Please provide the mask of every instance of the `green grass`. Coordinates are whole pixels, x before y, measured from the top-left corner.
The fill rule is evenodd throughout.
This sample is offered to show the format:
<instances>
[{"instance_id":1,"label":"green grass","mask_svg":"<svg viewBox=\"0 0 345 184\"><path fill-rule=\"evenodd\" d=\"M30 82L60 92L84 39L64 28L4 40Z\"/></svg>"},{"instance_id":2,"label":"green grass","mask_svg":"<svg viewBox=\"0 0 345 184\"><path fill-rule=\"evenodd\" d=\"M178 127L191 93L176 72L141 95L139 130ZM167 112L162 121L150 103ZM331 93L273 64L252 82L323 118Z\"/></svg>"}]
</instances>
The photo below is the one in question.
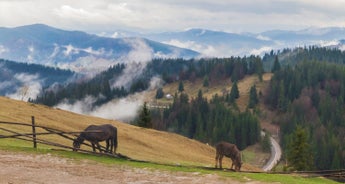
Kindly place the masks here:
<instances>
[{"instance_id":1,"label":"green grass","mask_svg":"<svg viewBox=\"0 0 345 184\"><path fill-rule=\"evenodd\" d=\"M39 145L39 148L35 149L32 147L32 143L24 141L9 139L0 139L0 149L15 152L35 154L49 154L60 157L72 159L78 162L84 160L88 160L107 165L124 165L129 167L140 168L145 168L153 170L161 170L175 172L190 172L204 174L216 174L222 177L226 178L230 177L231 179L236 180L241 182L260 181L266 183L272 183L276 182L284 184L316 184L320 183L325 184L331 184L337 182L323 178L316 177L312 178L303 177L298 175L278 174L254 173L233 172L229 171L216 170L194 167L178 166L170 165L166 165L151 163L131 161L125 159L121 159L103 156L98 156L64 150L53 150L47 146Z\"/></svg>"}]
</instances>

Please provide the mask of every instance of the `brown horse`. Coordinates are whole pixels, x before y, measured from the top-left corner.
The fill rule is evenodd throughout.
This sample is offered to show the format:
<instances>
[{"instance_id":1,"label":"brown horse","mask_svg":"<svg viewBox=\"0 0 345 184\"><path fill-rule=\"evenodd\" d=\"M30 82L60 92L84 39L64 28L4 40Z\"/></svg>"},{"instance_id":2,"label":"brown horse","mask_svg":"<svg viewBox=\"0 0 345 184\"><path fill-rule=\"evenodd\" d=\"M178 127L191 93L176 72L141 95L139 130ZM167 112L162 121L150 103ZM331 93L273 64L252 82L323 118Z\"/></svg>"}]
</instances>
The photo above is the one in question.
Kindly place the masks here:
<instances>
[{"instance_id":1,"label":"brown horse","mask_svg":"<svg viewBox=\"0 0 345 184\"><path fill-rule=\"evenodd\" d=\"M230 169L233 169L233 166L235 166L235 171L240 171L242 164L241 158L241 154L236 145L222 141L216 145L216 155L215 160L216 162L215 167L216 169L219 162L219 167L222 168L222 161L224 155L232 160L232 164Z\"/></svg>"},{"instance_id":2,"label":"brown horse","mask_svg":"<svg viewBox=\"0 0 345 184\"><path fill-rule=\"evenodd\" d=\"M92 145L93 151L96 152L95 145L96 145L100 152L102 152L100 147L99 142L104 141L106 141L106 152L109 152L109 145L110 147L110 153L116 153L117 145L118 145L117 136L117 128L110 124L107 124L103 125L91 125L89 126L74 140L73 145L73 151L77 151L80 147L80 145L85 141L83 140L88 140Z\"/></svg>"}]
</instances>

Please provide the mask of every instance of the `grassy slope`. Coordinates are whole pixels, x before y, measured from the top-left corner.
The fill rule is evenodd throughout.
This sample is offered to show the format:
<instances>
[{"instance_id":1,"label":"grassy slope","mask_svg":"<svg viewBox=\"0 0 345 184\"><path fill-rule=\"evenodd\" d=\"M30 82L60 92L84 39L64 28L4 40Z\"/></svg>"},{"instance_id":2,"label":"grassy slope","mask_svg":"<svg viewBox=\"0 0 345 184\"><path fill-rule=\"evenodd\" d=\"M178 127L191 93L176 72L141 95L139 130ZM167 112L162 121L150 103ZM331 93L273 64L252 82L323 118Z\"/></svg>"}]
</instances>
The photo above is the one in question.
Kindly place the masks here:
<instances>
[{"instance_id":1,"label":"grassy slope","mask_svg":"<svg viewBox=\"0 0 345 184\"><path fill-rule=\"evenodd\" d=\"M40 105L32 104L0 97L0 121L31 123L31 116L35 116L36 124L43 125L67 131L80 131L90 124L100 124L109 123L115 125L118 129L119 145L118 152L135 159L172 164L180 164L206 166L213 167L215 152L214 148L194 140L188 139L182 136L171 133L163 132L149 129L145 129L119 122L89 116L81 115L69 112ZM40 138L50 140L67 145L73 144L70 140L66 140L57 136L48 136L37 136ZM23 132L31 132L31 127L20 128L8 125L4 125L0 124L0 127L8 128L12 130ZM0 139L0 145L13 144L17 145L16 141ZM245 163L243 170L256 170L255 168ZM29 142L18 145L32 146ZM227 160L226 165L231 164Z\"/></svg>"}]
</instances>

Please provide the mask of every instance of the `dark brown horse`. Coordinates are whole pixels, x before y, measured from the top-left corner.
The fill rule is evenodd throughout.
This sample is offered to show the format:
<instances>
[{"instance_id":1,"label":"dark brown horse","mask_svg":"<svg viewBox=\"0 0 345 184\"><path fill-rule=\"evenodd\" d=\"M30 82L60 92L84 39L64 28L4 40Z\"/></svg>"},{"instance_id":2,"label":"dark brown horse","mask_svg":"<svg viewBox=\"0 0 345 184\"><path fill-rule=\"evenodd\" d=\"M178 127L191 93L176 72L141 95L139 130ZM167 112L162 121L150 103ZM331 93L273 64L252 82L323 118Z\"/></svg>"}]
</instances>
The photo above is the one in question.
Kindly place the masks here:
<instances>
[{"instance_id":1,"label":"dark brown horse","mask_svg":"<svg viewBox=\"0 0 345 184\"><path fill-rule=\"evenodd\" d=\"M74 140L73 145L73 151L77 151L80 147L81 144L86 140L90 142L91 142L94 153L95 151L96 153L95 144L101 153L102 152L100 147L99 142L104 141L106 141L106 152L109 152L109 145L110 147L110 153L116 153L117 145L118 145L117 136L117 128L110 124L106 124L102 125L91 125L89 126Z\"/></svg>"},{"instance_id":2,"label":"dark brown horse","mask_svg":"<svg viewBox=\"0 0 345 184\"><path fill-rule=\"evenodd\" d=\"M215 160L216 162L215 167L216 169L219 162L219 167L222 168L222 161L224 155L232 160L231 170L235 165L235 171L240 171L242 163L241 158L241 154L236 145L222 141L216 145L216 155Z\"/></svg>"}]
</instances>

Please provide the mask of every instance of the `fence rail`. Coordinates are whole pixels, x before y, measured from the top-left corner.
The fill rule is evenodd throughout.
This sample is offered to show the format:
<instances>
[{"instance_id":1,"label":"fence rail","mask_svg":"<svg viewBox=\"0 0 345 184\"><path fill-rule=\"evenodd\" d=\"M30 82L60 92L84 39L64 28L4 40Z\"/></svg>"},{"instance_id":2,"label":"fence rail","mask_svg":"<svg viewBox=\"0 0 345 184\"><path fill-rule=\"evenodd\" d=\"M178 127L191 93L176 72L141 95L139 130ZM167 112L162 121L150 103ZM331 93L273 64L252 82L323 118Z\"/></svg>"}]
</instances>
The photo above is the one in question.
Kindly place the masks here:
<instances>
[{"instance_id":1,"label":"fence rail","mask_svg":"<svg viewBox=\"0 0 345 184\"><path fill-rule=\"evenodd\" d=\"M60 136L65 139L72 141L75 139L77 135L84 132L93 133L98 133L102 131L64 131L53 128L48 127L46 126L36 125L35 123L35 119L32 115L31 121L32 120L31 124L26 123L12 122L0 121L0 125L6 125L23 126L32 127L32 132L28 133L29 132L23 133L17 132L9 129L7 128L0 127L0 131L1 130L10 134L11 135L1 135L0 133L0 138L13 138L25 141L32 142L33 144L33 148L37 148L37 143L41 144L48 145L60 148L73 150L73 147L65 145L64 145L60 143L49 141L45 139L39 138L36 136L42 137L46 135L56 135ZM103 152L104 153L99 153L79 148L78 151L81 152L90 154L101 155L105 155L113 157L122 158L126 158L130 159L130 158L124 155L119 154L115 154L105 153L106 149L104 146L100 145L100 147ZM81 143L88 147L92 148L92 145L86 142ZM37 128L44 130L44 132L39 132L38 133ZM71 143L70 145L72 145L72 142Z\"/></svg>"}]
</instances>

